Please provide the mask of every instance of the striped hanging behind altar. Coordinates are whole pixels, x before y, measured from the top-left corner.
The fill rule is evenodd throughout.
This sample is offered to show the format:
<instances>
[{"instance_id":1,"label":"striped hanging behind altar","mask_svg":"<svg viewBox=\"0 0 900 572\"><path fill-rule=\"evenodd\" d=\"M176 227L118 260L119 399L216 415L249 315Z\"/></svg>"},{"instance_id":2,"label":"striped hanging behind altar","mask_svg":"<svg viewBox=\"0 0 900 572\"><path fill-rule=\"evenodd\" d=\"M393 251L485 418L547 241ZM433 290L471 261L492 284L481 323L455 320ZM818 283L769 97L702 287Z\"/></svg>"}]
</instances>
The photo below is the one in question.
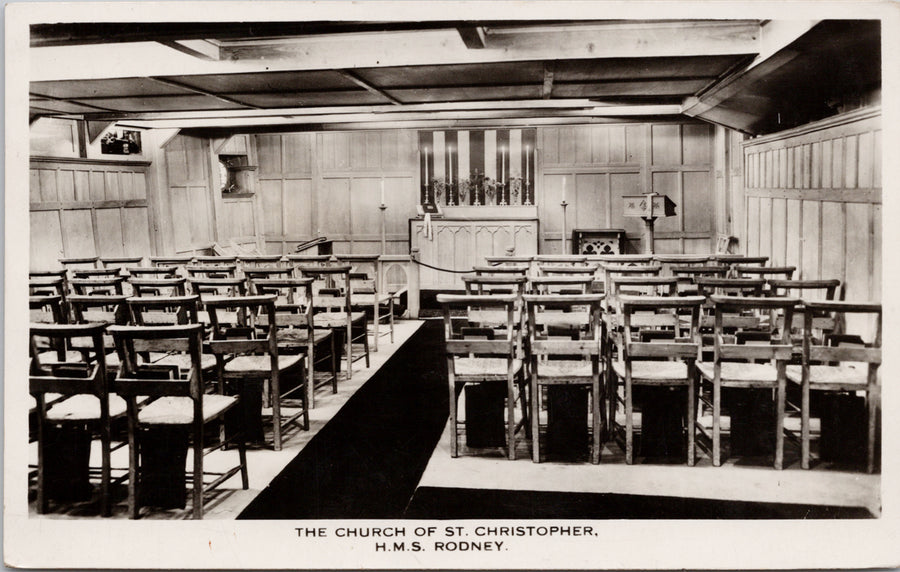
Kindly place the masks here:
<instances>
[{"instance_id":1,"label":"striped hanging behind altar","mask_svg":"<svg viewBox=\"0 0 900 572\"><path fill-rule=\"evenodd\" d=\"M536 129L520 129L419 131L418 138L420 181L420 204L435 203L442 205L534 205Z\"/></svg>"}]
</instances>

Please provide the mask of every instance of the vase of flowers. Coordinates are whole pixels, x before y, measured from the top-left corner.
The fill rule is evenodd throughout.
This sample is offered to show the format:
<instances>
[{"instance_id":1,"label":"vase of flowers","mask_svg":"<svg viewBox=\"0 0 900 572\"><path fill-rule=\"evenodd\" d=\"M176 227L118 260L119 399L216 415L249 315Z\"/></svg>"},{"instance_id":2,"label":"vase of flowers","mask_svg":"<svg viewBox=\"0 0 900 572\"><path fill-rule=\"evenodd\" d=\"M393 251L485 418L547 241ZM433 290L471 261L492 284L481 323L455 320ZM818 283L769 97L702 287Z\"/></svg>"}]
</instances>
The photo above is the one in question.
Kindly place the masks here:
<instances>
[{"instance_id":1,"label":"vase of flowers","mask_svg":"<svg viewBox=\"0 0 900 572\"><path fill-rule=\"evenodd\" d=\"M494 203L494 198L496 194L498 186L497 182L489 177L485 176L484 178L483 185L485 197L485 204L489 205Z\"/></svg>"},{"instance_id":2,"label":"vase of flowers","mask_svg":"<svg viewBox=\"0 0 900 572\"><path fill-rule=\"evenodd\" d=\"M519 196L521 192L522 188L522 181L521 177L515 177L509 180L510 190L510 204L519 204Z\"/></svg>"},{"instance_id":3,"label":"vase of flowers","mask_svg":"<svg viewBox=\"0 0 900 572\"><path fill-rule=\"evenodd\" d=\"M446 183L443 179L433 178L431 181L433 192L434 204L442 204L442 200L447 187Z\"/></svg>"},{"instance_id":4,"label":"vase of flowers","mask_svg":"<svg viewBox=\"0 0 900 572\"><path fill-rule=\"evenodd\" d=\"M460 205L468 205L468 198L470 187L470 179L460 179L458 185L458 197Z\"/></svg>"}]
</instances>

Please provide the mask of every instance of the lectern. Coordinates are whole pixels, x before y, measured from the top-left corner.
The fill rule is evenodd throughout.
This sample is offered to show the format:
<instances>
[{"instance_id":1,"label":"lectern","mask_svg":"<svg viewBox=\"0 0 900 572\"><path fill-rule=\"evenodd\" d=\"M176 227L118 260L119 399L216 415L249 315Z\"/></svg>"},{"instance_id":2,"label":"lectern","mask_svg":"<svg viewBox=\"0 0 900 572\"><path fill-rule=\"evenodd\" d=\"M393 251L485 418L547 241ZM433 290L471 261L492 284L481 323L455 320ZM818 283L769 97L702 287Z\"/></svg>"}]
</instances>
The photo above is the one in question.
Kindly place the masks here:
<instances>
[{"instance_id":1,"label":"lectern","mask_svg":"<svg viewBox=\"0 0 900 572\"><path fill-rule=\"evenodd\" d=\"M654 254L654 222L657 217L675 216L675 204L668 196L657 193L649 193L640 195L628 196L623 196L624 206L623 216L643 218L645 224L644 233L644 254Z\"/></svg>"}]
</instances>

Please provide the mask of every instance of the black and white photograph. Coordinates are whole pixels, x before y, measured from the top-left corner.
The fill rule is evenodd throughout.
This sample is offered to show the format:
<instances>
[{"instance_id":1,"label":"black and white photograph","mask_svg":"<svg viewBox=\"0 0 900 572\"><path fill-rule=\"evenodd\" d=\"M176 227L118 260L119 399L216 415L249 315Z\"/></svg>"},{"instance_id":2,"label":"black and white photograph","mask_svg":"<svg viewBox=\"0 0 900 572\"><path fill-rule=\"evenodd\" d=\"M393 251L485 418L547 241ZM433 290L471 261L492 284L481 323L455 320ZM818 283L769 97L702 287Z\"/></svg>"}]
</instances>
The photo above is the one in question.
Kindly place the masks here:
<instances>
[{"instance_id":1,"label":"black and white photograph","mask_svg":"<svg viewBox=\"0 0 900 572\"><path fill-rule=\"evenodd\" d=\"M896 338L890 250L898 187L900 6L892 2L437 2L60 2L6 4L4 563L26 568L413 569L712 569L864 568L900 566L894 373L889 348Z\"/></svg>"}]
</instances>

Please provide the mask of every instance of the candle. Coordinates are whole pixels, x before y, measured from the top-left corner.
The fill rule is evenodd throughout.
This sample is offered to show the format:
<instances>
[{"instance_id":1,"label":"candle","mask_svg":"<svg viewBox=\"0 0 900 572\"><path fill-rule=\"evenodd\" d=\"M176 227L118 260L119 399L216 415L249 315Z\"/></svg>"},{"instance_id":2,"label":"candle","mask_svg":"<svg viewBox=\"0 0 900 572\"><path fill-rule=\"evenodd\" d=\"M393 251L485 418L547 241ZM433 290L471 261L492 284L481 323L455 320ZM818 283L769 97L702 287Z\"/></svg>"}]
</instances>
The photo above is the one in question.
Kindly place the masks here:
<instances>
[{"instance_id":1,"label":"candle","mask_svg":"<svg viewBox=\"0 0 900 572\"><path fill-rule=\"evenodd\" d=\"M562 201L565 202L566 198L566 177L564 176L562 180Z\"/></svg>"},{"instance_id":2,"label":"candle","mask_svg":"<svg viewBox=\"0 0 900 572\"><path fill-rule=\"evenodd\" d=\"M381 190L381 204L385 204L385 185L383 177L380 182Z\"/></svg>"},{"instance_id":3,"label":"candle","mask_svg":"<svg viewBox=\"0 0 900 572\"><path fill-rule=\"evenodd\" d=\"M525 178L526 188L529 178L529 161L530 149L530 145L526 145L525 164Z\"/></svg>"},{"instance_id":4,"label":"candle","mask_svg":"<svg viewBox=\"0 0 900 572\"><path fill-rule=\"evenodd\" d=\"M448 149L449 153L449 166L448 173L449 183L450 183L447 195L448 195L448 204L453 204L452 194L453 176L453 147L449 145Z\"/></svg>"},{"instance_id":5,"label":"candle","mask_svg":"<svg viewBox=\"0 0 900 572\"><path fill-rule=\"evenodd\" d=\"M428 147L424 148L425 153L424 157L425 165L425 184L427 187L429 178L428 167Z\"/></svg>"},{"instance_id":6,"label":"candle","mask_svg":"<svg viewBox=\"0 0 900 572\"><path fill-rule=\"evenodd\" d=\"M505 147L501 147L501 172L500 183L503 184L505 180Z\"/></svg>"}]
</instances>

